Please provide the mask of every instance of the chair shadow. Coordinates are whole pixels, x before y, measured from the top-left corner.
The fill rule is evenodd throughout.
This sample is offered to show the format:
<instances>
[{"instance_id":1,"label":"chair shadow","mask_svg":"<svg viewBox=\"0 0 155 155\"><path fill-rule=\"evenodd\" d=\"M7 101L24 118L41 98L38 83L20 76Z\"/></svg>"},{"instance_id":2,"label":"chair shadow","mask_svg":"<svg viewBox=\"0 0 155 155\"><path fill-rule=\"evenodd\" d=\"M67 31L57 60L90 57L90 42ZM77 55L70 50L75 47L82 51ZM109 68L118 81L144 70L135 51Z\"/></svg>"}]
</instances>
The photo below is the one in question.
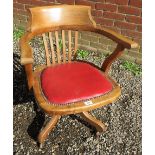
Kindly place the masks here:
<instances>
[{"instance_id":1,"label":"chair shadow","mask_svg":"<svg viewBox=\"0 0 155 155\"><path fill-rule=\"evenodd\" d=\"M90 133L93 135L96 135L97 130L96 129L96 128L91 125L87 122L79 117L73 114L70 114L72 115L68 115L70 116L72 120L76 120L90 129Z\"/></svg>"},{"instance_id":2,"label":"chair shadow","mask_svg":"<svg viewBox=\"0 0 155 155\"><path fill-rule=\"evenodd\" d=\"M28 89L26 77L26 74L24 68L20 63L20 56L14 53L13 56L13 105L22 104L30 101L32 97L32 94Z\"/></svg>"},{"instance_id":3,"label":"chair shadow","mask_svg":"<svg viewBox=\"0 0 155 155\"><path fill-rule=\"evenodd\" d=\"M26 75L24 67L20 64L20 56L17 54L13 53L13 105L15 105L27 103L33 104L33 109L36 114L35 118L33 120L29 126L28 127L27 131L30 137L36 141L37 139L37 137L43 125L45 120L45 116L43 112L39 111L39 109L36 102L34 97L33 90L29 90L28 87L27 82Z\"/></svg>"},{"instance_id":4,"label":"chair shadow","mask_svg":"<svg viewBox=\"0 0 155 155\"><path fill-rule=\"evenodd\" d=\"M40 110L39 109L37 105L38 104L33 104L34 106L34 110L36 114L35 118L33 120L29 126L28 127L27 131L30 137L37 142L38 139L37 138L39 134L39 132L40 132L42 127L43 127L45 120L45 113Z\"/></svg>"}]
</instances>

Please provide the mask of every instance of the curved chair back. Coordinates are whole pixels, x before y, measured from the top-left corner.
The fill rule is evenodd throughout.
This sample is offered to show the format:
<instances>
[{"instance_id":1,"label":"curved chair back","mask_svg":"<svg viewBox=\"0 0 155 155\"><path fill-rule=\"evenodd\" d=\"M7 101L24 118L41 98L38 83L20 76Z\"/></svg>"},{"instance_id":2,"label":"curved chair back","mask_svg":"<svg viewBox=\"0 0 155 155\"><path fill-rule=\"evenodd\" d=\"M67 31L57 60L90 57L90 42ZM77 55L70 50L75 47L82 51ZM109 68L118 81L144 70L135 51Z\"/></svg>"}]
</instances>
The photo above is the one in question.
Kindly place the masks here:
<instances>
[{"instance_id":1,"label":"curved chair back","mask_svg":"<svg viewBox=\"0 0 155 155\"><path fill-rule=\"evenodd\" d=\"M91 7L87 6L75 5L55 5L53 6L48 6L31 8L29 9L31 14L31 17L29 21L29 28L28 26L29 31L33 32L37 32L37 33L41 31L46 32L44 31L49 31L55 28L55 29L59 28L59 29L67 28L67 26L70 27L76 28L76 26L78 31L78 27L89 26L87 27L93 26L97 25L96 24L92 18L91 13Z\"/></svg>"},{"instance_id":2,"label":"curved chair back","mask_svg":"<svg viewBox=\"0 0 155 155\"><path fill-rule=\"evenodd\" d=\"M51 65L50 56L52 59L52 64L65 62L68 61L70 62L74 57L78 48L78 30L81 29L91 27L89 28L96 26L96 24L93 20L91 14L91 7L87 6L79 6L73 5L75 6L65 5L59 5L55 6L49 6L30 8L30 12L31 16L29 22L27 30L28 31L36 35L41 34L43 39L46 57L47 66Z\"/></svg>"}]
</instances>

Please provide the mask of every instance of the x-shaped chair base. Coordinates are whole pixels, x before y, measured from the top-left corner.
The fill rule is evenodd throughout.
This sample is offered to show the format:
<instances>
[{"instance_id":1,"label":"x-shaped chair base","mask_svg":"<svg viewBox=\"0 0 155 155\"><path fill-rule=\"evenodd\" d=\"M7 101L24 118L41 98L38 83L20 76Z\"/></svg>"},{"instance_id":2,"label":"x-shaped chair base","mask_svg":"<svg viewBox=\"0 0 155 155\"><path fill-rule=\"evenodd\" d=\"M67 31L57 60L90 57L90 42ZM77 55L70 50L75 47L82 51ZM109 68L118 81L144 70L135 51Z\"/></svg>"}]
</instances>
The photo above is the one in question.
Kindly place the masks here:
<instances>
[{"instance_id":1,"label":"x-shaped chair base","mask_svg":"<svg viewBox=\"0 0 155 155\"><path fill-rule=\"evenodd\" d=\"M40 147L42 147L42 145L47 138L52 129L54 128L58 121L61 117L60 115L53 115L51 119L45 127L45 128L42 129L38 136L38 142L40 143ZM81 117L91 125L96 128L97 132L98 133L106 131L107 127L105 124L98 120L87 112L83 112L79 114Z\"/></svg>"}]
</instances>

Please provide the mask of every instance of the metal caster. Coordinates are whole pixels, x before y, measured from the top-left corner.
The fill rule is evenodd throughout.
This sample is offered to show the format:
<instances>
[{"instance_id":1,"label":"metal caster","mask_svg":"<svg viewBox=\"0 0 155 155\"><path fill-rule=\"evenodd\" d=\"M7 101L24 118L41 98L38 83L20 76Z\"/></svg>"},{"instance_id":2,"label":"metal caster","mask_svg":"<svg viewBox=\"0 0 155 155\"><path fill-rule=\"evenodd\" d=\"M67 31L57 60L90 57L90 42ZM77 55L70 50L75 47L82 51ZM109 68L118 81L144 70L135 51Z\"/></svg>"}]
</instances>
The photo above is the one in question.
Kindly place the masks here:
<instances>
[{"instance_id":1,"label":"metal caster","mask_svg":"<svg viewBox=\"0 0 155 155\"><path fill-rule=\"evenodd\" d=\"M41 143L37 142L38 148L41 149L43 148L43 143Z\"/></svg>"},{"instance_id":2,"label":"metal caster","mask_svg":"<svg viewBox=\"0 0 155 155\"><path fill-rule=\"evenodd\" d=\"M96 132L96 135L95 136L97 140L100 136L101 134L101 132Z\"/></svg>"}]
</instances>

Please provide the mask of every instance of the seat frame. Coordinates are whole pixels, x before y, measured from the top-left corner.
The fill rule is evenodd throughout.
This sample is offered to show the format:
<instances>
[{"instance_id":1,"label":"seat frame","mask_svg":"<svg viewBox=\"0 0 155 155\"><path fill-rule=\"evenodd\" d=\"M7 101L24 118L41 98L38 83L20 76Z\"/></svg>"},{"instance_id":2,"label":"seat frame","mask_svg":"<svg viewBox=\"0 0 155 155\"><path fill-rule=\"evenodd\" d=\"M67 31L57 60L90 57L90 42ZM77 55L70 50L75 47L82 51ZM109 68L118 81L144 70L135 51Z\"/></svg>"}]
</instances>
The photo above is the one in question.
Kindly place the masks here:
<instances>
[{"instance_id":1,"label":"seat frame","mask_svg":"<svg viewBox=\"0 0 155 155\"><path fill-rule=\"evenodd\" d=\"M89 6L61 5L57 5L55 6L48 6L31 8L29 9L31 14L28 26L27 31L20 40L21 56L21 64L24 65L27 76L27 80L29 89L33 89L38 105L45 113L52 117L48 124L41 131L38 136L38 140L40 144L43 144L51 130L52 130L57 123L60 118L64 115L75 114L80 114L81 117L95 127L98 132L102 132L106 130L106 125L89 114L88 111L104 106L113 102L120 96L121 90L119 86L108 74L108 72L113 61L117 59L123 52L124 48L137 48L138 44L133 41L128 39L121 35L109 29L97 26L91 15L91 9ZM41 90L40 81L40 75L43 69L51 65L58 65L64 63L69 63L72 61L71 56L71 30L75 31L75 47L73 53L75 59L77 50L78 40L78 31L85 31L94 32L105 36L111 39L117 43L117 46L113 53L109 56L106 59L102 64L102 66L99 71L110 80L113 86L112 91L101 96L91 99L91 104L87 104L83 101L76 102L71 104L63 105L58 105L50 104L46 101L44 96ZM64 60L66 58L64 46L63 42L63 51L64 56L63 63L60 59L60 52L57 47L58 57L58 63L55 63L55 59L52 52L52 60L53 64L50 63L48 51L44 33L49 32L55 32L56 38L56 43L58 46L58 36L57 31L63 30L63 40L64 42L64 30L68 31L69 41L69 54L68 61ZM33 54L32 49L29 44L29 42L34 36L43 34L43 38L45 47L47 65L43 65L39 66L33 71ZM52 17L52 12L59 11L60 15L55 21ZM78 14L79 18L76 18ZM50 48L53 49L53 47Z\"/></svg>"}]
</instances>

